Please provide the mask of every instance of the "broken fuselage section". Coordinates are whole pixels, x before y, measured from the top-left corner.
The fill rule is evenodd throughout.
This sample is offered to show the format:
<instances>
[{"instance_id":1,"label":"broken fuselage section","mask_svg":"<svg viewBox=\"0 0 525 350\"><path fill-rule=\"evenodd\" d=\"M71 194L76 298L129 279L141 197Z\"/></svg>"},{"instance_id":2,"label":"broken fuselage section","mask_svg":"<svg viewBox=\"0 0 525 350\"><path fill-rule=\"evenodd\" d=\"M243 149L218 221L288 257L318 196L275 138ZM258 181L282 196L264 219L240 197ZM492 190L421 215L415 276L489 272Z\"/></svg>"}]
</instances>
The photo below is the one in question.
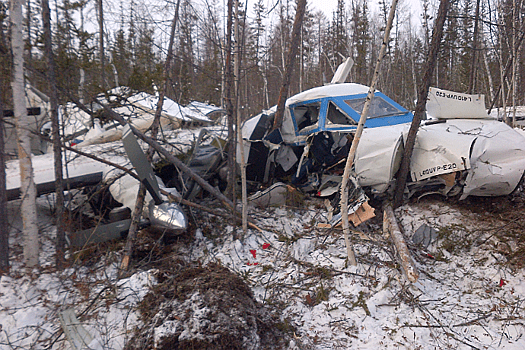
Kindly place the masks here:
<instances>
[{"instance_id":1,"label":"broken fuselage section","mask_svg":"<svg viewBox=\"0 0 525 350\"><path fill-rule=\"evenodd\" d=\"M485 113L483 95L466 95L432 88L427 109L433 119L423 121L419 129L410 165L410 175L405 193L409 196L427 193L437 193L448 196L495 196L511 194L518 186L525 170L525 138L521 133L498 121L491 118ZM333 180L341 177L350 145L363 109L368 87L352 83L343 83L314 88L289 98L286 103L282 127L271 132L275 107L246 121L242 128L247 165L247 176L249 180L263 182L288 181L307 191L320 196L327 195L334 196L341 181ZM380 92L375 92L356 153L352 175L356 188L364 189L369 196L384 196L392 190L413 116L410 112ZM327 190L327 182L331 182L333 190Z\"/></svg>"}]
</instances>

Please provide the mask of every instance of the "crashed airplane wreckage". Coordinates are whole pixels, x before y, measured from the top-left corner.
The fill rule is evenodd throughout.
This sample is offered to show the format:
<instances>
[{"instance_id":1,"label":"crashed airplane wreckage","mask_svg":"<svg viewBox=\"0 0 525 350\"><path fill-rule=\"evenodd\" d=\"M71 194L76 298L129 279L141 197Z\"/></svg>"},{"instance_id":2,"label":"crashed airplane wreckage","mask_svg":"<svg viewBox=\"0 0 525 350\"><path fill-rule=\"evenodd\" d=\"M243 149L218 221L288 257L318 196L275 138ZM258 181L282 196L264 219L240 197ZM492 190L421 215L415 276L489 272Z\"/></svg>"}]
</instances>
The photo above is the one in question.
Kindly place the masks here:
<instances>
[{"instance_id":1,"label":"crashed airplane wreckage","mask_svg":"<svg viewBox=\"0 0 525 350\"><path fill-rule=\"evenodd\" d=\"M438 193L445 196L459 196L462 200L469 196L498 196L511 194L520 185L525 169L525 138L522 133L497 120L490 118L485 109L483 95L469 95L431 88L427 105L427 114L431 119L424 120L419 129L410 165L410 175L405 192L408 197L428 193ZM317 87L298 94L287 100L281 128L271 131L276 107L264 112L246 121L242 127L244 146L247 157L247 179L260 182L288 181L307 192L311 192L318 196L332 198L332 207L337 208L339 203L338 194L345 162L366 98L368 87L353 83L342 83ZM364 131L356 151L349 198L349 214L354 213L368 200L367 196L386 197L393 189L399 167L413 114L377 90L372 100ZM337 224L341 217L334 216L331 220L332 225Z\"/></svg>"},{"instance_id":2,"label":"crashed airplane wreckage","mask_svg":"<svg viewBox=\"0 0 525 350\"><path fill-rule=\"evenodd\" d=\"M60 108L62 122L64 123L65 139L70 141L72 146L64 150L64 182L67 189L66 198L69 206L84 211L87 204L90 209L86 211L97 217L97 226L68 233L69 245L77 246L124 237L131 223L130 212L134 208L140 182L144 184L147 190L147 194L143 220L141 226L151 226L156 229L173 234L180 233L186 229L188 224L185 213L179 205L167 198L171 195L178 198L182 197L174 185L179 176L175 171L168 172L164 169L162 174L155 174L143 151L129 125L123 127L113 122L101 126L99 120L93 120L92 116L69 103ZM158 98L145 93L133 93L129 90L120 88L112 91L98 99L105 104L112 105L114 112L127 117L131 126L139 131L148 129L153 121ZM214 114L219 117L224 113L220 108L196 102L184 107L171 100L166 98L161 115L161 123L164 131L177 130L183 125L210 125L214 122L208 117ZM34 172L34 177L38 195L52 193L55 189L55 176L52 152L32 157ZM217 167L222 159L222 150L210 145L200 145L193 149L193 155L186 163L197 173L204 178ZM20 174L18 160L13 160L6 163L6 186L8 200L18 199L20 195ZM182 176L181 181L185 182L183 192L184 199L194 196L198 186L187 177ZM201 130L196 144L200 143L207 133ZM137 175L131 176L128 172L131 168L135 169ZM46 123L40 131L46 135ZM166 186L162 180L172 182Z\"/></svg>"}]
</instances>

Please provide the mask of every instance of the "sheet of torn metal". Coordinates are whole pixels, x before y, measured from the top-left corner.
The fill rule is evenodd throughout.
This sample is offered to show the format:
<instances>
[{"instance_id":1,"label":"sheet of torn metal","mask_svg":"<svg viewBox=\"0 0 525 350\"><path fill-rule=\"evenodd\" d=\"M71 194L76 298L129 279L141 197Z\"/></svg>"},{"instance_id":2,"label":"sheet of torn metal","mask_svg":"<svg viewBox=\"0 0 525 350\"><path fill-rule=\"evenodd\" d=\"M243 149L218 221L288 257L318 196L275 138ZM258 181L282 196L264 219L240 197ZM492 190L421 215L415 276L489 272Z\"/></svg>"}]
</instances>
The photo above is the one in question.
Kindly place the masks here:
<instances>
[{"instance_id":1,"label":"sheet of torn metal","mask_svg":"<svg viewBox=\"0 0 525 350\"><path fill-rule=\"evenodd\" d=\"M486 121L478 131L478 136L475 142L472 150L471 159L472 169L468 174L466 180L466 184L463 190L463 194L461 198L465 198L470 195L487 196L507 195L513 192L521 180L525 170L525 139L522 134L515 130L510 128L503 123L495 121Z\"/></svg>"},{"instance_id":2,"label":"sheet of torn metal","mask_svg":"<svg viewBox=\"0 0 525 350\"><path fill-rule=\"evenodd\" d=\"M254 205L261 208L265 208L271 206L276 206L285 205L290 192L295 190L292 187L281 182L277 182L263 191L259 191L248 197L248 202L250 205Z\"/></svg>"},{"instance_id":3,"label":"sheet of torn metal","mask_svg":"<svg viewBox=\"0 0 525 350\"><path fill-rule=\"evenodd\" d=\"M123 239L129 229L131 222L130 218L106 224L98 224L97 226L84 230L73 232L69 232L67 235L68 243L70 246L82 248L89 244L105 242L110 240L119 239Z\"/></svg>"},{"instance_id":4,"label":"sheet of torn metal","mask_svg":"<svg viewBox=\"0 0 525 350\"><path fill-rule=\"evenodd\" d=\"M473 95L444 90L432 87L429 90L427 105L426 104L427 113L434 118L441 119L486 119L490 118L485 108L485 96L481 94Z\"/></svg>"},{"instance_id":5,"label":"sheet of torn metal","mask_svg":"<svg viewBox=\"0 0 525 350\"><path fill-rule=\"evenodd\" d=\"M351 175L349 179L348 192L349 190L348 203L348 217L351 222L356 226L365 221L375 216L374 209L367 205L369 199L362 188L358 183L357 179L355 175ZM342 216L340 211L338 214L334 215L329 221L332 227L336 227L340 225Z\"/></svg>"},{"instance_id":6,"label":"sheet of torn metal","mask_svg":"<svg viewBox=\"0 0 525 350\"><path fill-rule=\"evenodd\" d=\"M410 165L412 181L420 181L438 175L450 173L458 171L470 169L470 161L469 163L471 145L477 137L475 135L465 134L462 129L458 128L452 120L445 123L438 123L420 127L417 135Z\"/></svg>"},{"instance_id":7,"label":"sheet of torn metal","mask_svg":"<svg viewBox=\"0 0 525 350\"><path fill-rule=\"evenodd\" d=\"M66 182L70 188L74 188L97 184L102 180L104 173L112 169L109 165L100 162L87 157L82 156L66 150L64 154L66 160L63 171ZM38 195L54 192L55 188L55 177L53 156L52 152L38 156L32 158L34 177ZM20 173L18 160L14 160L6 162L6 187L9 200L16 199L20 194ZM90 151L99 157L123 165L129 164L129 160L121 154L112 149L111 144L103 146L94 146Z\"/></svg>"},{"instance_id":8,"label":"sheet of torn metal","mask_svg":"<svg viewBox=\"0 0 525 350\"><path fill-rule=\"evenodd\" d=\"M389 127L365 129L357 149L354 163L358 181L361 186L371 188L373 193L383 193L387 189L399 167L403 149L402 138L402 133L408 129L407 125L397 125Z\"/></svg>"}]
</instances>

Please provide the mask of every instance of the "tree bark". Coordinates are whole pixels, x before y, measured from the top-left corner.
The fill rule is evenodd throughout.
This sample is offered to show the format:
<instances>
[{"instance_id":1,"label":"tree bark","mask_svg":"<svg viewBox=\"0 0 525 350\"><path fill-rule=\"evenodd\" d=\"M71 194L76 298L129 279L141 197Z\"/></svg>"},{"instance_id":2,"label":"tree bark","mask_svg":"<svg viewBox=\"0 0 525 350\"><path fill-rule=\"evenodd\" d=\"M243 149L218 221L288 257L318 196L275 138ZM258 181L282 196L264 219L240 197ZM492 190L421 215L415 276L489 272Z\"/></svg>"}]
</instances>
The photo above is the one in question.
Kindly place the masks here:
<instances>
[{"instance_id":1,"label":"tree bark","mask_svg":"<svg viewBox=\"0 0 525 350\"><path fill-rule=\"evenodd\" d=\"M494 106L496 101L500 95L500 93L504 87L504 81L509 73L510 69L513 65L513 59L511 55L506 63L505 67L503 69L503 63L501 60L500 64L501 78L501 82L494 96L488 111L489 115ZM521 46L522 41L525 37L525 20L521 25L519 31L521 34L518 40L516 45L518 50ZM500 51L502 50L501 45L501 40L499 40L500 44ZM503 28L503 23L499 25ZM501 53L500 56L501 58ZM504 103L506 102L501 102Z\"/></svg>"},{"instance_id":2,"label":"tree bark","mask_svg":"<svg viewBox=\"0 0 525 350\"><path fill-rule=\"evenodd\" d=\"M228 15L227 22L225 66L225 77L224 81L225 83L224 96L223 96L226 109L228 124L228 167L229 171L228 176L228 183L226 193L226 197L231 198L231 202L235 203L235 175L236 171L235 166L235 149L236 145L235 141L235 135L233 127L235 122L234 115L234 111L232 99L232 87L233 83L232 60L232 29L233 25L232 21L233 17L233 0L228 0L227 7Z\"/></svg>"},{"instance_id":3,"label":"tree bark","mask_svg":"<svg viewBox=\"0 0 525 350\"><path fill-rule=\"evenodd\" d=\"M50 100L52 131L52 136L54 157L56 197L55 205L56 211L56 263L57 267L62 268L64 264L65 242L65 231L63 214L64 212L64 198L63 171L59 120L58 111L58 101L55 64L52 51L51 22L49 4L48 0L42 0L42 7L43 25L45 54L47 66L47 79L50 86Z\"/></svg>"},{"instance_id":4,"label":"tree bark","mask_svg":"<svg viewBox=\"0 0 525 350\"><path fill-rule=\"evenodd\" d=\"M3 116L4 105L3 101L4 91L7 87L7 82L4 76L0 75L0 218L7 218L7 204L6 181L6 169L5 165L6 159L4 137L5 132L4 115ZM0 220L0 275L9 273L9 228L7 219ZM9 51L6 45L3 29L4 28L3 15L0 18L0 63L6 65L9 63L8 58ZM3 13L5 11L3 3L0 7Z\"/></svg>"},{"instance_id":5,"label":"tree bark","mask_svg":"<svg viewBox=\"0 0 525 350\"><path fill-rule=\"evenodd\" d=\"M241 185L242 207L242 224L243 232L246 233L248 228L247 219L248 215L247 194L247 189L246 166L243 142L241 126L240 99L240 75L241 53L241 41L239 27L239 0L235 0L235 44L235 63L234 67L235 83L235 105L237 140L240 155Z\"/></svg>"},{"instance_id":6,"label":"tree bark","mask_svg":"<svg viewBox=\"0 0 525 350\"><path fill-rule=\"evenodd\" d=\"M98 19L99 29L99 56L101 68L100 75L101 73L101 87L104 92L106 88L105 63L104 42L104 24L103 9L103 5L102 0L97 0Z\"/></svg>"},{"instance_id":7,"label":"tree bark","mask_svg":"<svg viewBox=\"0 0 525 350\"><path fill-rule=\"evenodd\" d=\"M425 73L418 92L418 98L414 115L405 145L405 148L401 163L400 169L397 175L394 197L394 208L398 207L402 204L404 191L406 183L407 177L409 173L410 162L420 122L424 114L428 93L432 78L442 37L444 24L449 6L449 0L441 0L433 30L432 39L427 62L426 61Z\"/></svg>"},{"instance_id":8,"label":"tree bark","mask_svg":"<svg viewBox=\"0 0 525 350\"><path fill-rule=\"evenodd\" d=\"M355 266L357 263L353 249L349 237L350 230L348 216L348 181L353 164L354 158L364 127L368 115L369 107L374 96L375 88L379 75L379 69L387 48L393 21L397 5L398 0L393 0L391 6L388 16L383 41L378 58L377 59L374 73L360 118L351 146L346 162L341 187L341 199L340 204L343 230L345 241L347 248L348 259L350 263Z\"/></svg>"},{"instance_id":9,"label":"tree bark","mask_svg":"<svg viewBox=\"0 0 525 350\"><path fill-rule=\"evenodd\" d=\"M4 143L4 121L3 112L4 108L1 91L3 88L3 78L0 81L0 218L6 218L7 218L7 204L6 181L5 160L6 162ZM6 219L2 219L0 222L0 277L3 273L7 274L9 270L9 231L8 222Z\"/></svg>"},{"instance_id":10,"label":"tree bark","mask_svg":"<svg viewBox=\"0 0 525 350\"><path fill-rule=\"evenodd\" d=\"M180 0L178 0L176 6L175 14L172 22L168 50L164 70L164 80L162 88L160 92L155 114L151 129L152 134L151 138L156 141L160 124L160 119L162 111L164 99L167 91L169 78L169 73L171 69L171 64L173 57L173 47L176 25L178 21L179 13ZM145 187L141 182L138 192L134 210L133 210L131 223L124 249L124 255L120 266L121 270L127 270L128 268L137 234L139 224L144 204L146 192ZM147 154L148 159L150 162L155 149L150 145Z\"/></svg>"},{"instance_id":11,"label":"tree bark","mask_svg":"<svg viewBox=\"0 0 525 350\"><path fill-rule=\"evenodd\" d=\"M474 88L475 82L475 77L477 69L477 58L478 42L478 38L479 34L478 34L480 10L480 0L476 0L476 5L475 22L473 36L473 50L471 67L469 83L468 90L467 94L471 94Z\"/></svg>"},{"instance_id":12,"label":"tree bark","mask_svg":"<svg viewBox=\"0 0 525 350\"><path fill-rule=\"evenodd\" d=\"M280 90L276 113L274 119L274 123L272 129L272 131L279 128L282 124L286 99L288 96L288 91L296 57L298 52L301 28L306 7L306 0L297 0L297 8L295 18L293 25L291 43L286 63L285 71L283 77L283 82Z\"/></svg>"},{"instance_id":13,"label":"tree bark","mask_svg":"<svg viewBox=\"0 0 525 350\"><path fill-rule=\"evenodd\" d=\"M22 203L21 204L21 214L23 223L24 237L24 262L28 268L36 267L39 263L39 245L37 219L36 204L36 188L33 177L33 170L31 158L31 142L30 121L27 115L25 96L24 71L24 47L22 22L22 7L21 0L10 0L10 7L11 31L11 40L13 59L13 78L12 83L14 110L14 114L18 138L18 154L20 166L21 186Z\"/></svg>"}]
</instances>

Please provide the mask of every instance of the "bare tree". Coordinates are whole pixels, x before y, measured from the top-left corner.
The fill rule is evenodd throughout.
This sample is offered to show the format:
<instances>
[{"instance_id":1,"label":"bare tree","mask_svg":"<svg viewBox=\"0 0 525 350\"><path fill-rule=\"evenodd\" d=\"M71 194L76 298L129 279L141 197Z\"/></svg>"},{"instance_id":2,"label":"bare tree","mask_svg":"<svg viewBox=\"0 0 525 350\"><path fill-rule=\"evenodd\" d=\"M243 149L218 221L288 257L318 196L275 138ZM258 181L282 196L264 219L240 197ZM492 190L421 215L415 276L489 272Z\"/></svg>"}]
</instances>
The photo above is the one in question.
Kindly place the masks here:
<instances>
[{"instance_id":1,"label":"bare tree","mask_svg":"<svg viewBox=\"0 0 525 350\"><path fill-rule=\"evenodd\" d=\"M3 111L4 109L1 91L4 82L0 80L0 218L7 218L7 204L6 181L5 160L4 135L5 130L4 127L4 120ZM0 220L0 275L9 271L9 251L8 238L9 236L8 221L4 219ZM1 54L6 54L3 44L0 50ZM0 20L0 25L2 24Z\"/></svg>"},{"instance_id":2,"label":"bare tree","mask_svg":"<svg viewBox=\"0 0 525 350\"><path fill-rule=\"evenodd\" d=\"M299 45L299 41L301 37L300 33L306 7L306 0L298 0L295 19L293 25L291 43L286 62L285 70L283 78L283 82L280 90L276 113L272 130L278 129L282 124L285 105L286 100L288 96L288 91L296 57L298 52Z\"/></svg>"},{"instance_id":3,"label":"bare tree","mask_svg":"<svg viewBox=\"0 0 525 350\"><path fill-rule=\"evenodd\" d=\"M432 40L430 45L428 58L424 72L424 76L418 91L418 97L414 116L411 125L407 139L405 143L405 148L400 168L397 176L394 197L394 208L400 206L402 202L406 181L409 171L410 162L420 122L424 114L428 93L437 59L438 52L443 34L443 28L449 6L449 0L441 0L434 26L432 36Z\"/></svg>"},{"instance_id":4,"label":"bare tree","mask_svg":"<svg viewBox=\"0 0 525 350\"><path fill-rule=\"evenodd\" d=\"M232 29L233 25L232 21L233 17L233 0L228 0L227 7L227 24L226 33L225 56L224 83L225 85L223 98L227 116L228 124L228 167L229 171L228 176L228 184L226 192L226 197L231 198L233 203L235 203L235 151L236 143L234 142L235 138L233 127L235 122L234 119L234 111L232 99L233 71L232 73Z\"/></svg>"},{"instance_id":5,"label":"bare tree","mask_svg":"<svg viewBox=\"0 0 525 350\"><path fill-rule=\"evenodd\" d=\"M4 90L6 90L8 82L5 79L3 73L0 77L0 218L7 218L7 203L5 161L6 161L4 133L5 133L4 114L3 112L4 108ZM8 243L9 231L8 221L4 219L5 220L0 220L0 274L9 272L9 247ZM4 3L0 3L0 63L4 65L8 63L9 51L7 47L3 31L5 14L7 7Z\"/></svg>"},{"instance_id":6,"label":"bare tree","mask_svg":"<svg viewBox=\"0 0 525 350\"><path fill-rule=\"evenodd\" d=\"M52 135L54 157L56 202L55 200L56 216L56 264L58 268L63 267L64 261L65 243L65 233L63 213L64 213L63 172L60 131L58 111L58 101L55 63L52 50L51 24L49 4L48 0L42 0L42 10L44 38L44 47L47 66L47 79L50 86L49 92L51 113Z\"/></svg>"},{"instance_id":7,"label":"bare tree","mask_svg":"<svg viewBox=\"0 0 525 350\"><path fill-rule=\"evenodd\" d=\"M101 79L101 87L103 90L106 88L105 65L104 41L104 26L103 5L102 0L97 0L98 21L99 27L99 55L101 70L100 69Z\"/></svg>"},{"instance_id":8,"label":"bare tree","mask_svg":"<svg viewBox=\"0 0 525 350\"><path fill-rule=\"evenodd\" d=\"M39 245L37 219L36 204L36 188L33 176L33 170L31 158L31 142L30 121L27 115L25 96L24 71L24 47L22 22L22 5L21 0L10 0L11 40L13 63L13 75L12 82L14 114L18 138L18 154L20 165L21 189L22 202L21 205L21 214L23 223L24 237L24 259L25 263L28 268L34 267L38 265L39 253Z\"/></svg>"},{"instance_id":9,"label":"bare tree","mask_svg":"<svg viewBox=\"0 0 525 350\"><path fill-rule=\"evenodd\" d=\"M348 157L347 158L341 185L341 197L340 204L343 230L349 263L355 266L357 263L355 256L349 237L350 232L348 214L348 186L350 171L353 165L354 158L364 127L368 114L369 109L375 92L375 88L379 75L380 66L385 54L389 42L392 25L397 5L398 0L393 0L388 14L383 41L378 58L377 59L374 73L360 118L351 146Z\"/></svg>"},{"instance_id":10,"label":"bare tree","mask_svg":"<svg viewBox=\"0 0 525 350\"><path fill-rule=\"evenodd\" d=\"M173 59L173 47L175 35L175 30L179 15L180 0L178 0L176 6L175 14L172 23L167 56L164 69L164 81L162 89L160 93L155 116L151 127L152 133L152 139L156 139L160 125L160 119L165 95L168 87L169 75L171 68L171 63ZM135 241L138 228L139 220L142 214L142 210L146 193L145 186L141 183L132 215L132 219L125 247L124 248L124 255L121 264L121 270L127 270L133 250L134 241ZM154 152L154 148L150 146L148 152L148 159L150 162Z\"/></svg>"},{"instance_id":11,"label":"bare tree","mask_svg":"<svg viewBox=\"0 0 525 350\"><path fill-rule=\"evenodd\" d=\"M241 127L240 88L240 76L241 54L241 40L239 28L239 0L235 0L235 62L234 66L235 86L235 106L237 139L240 155L241 185L242 207L242 224L243 232L247 233L247 217L248 213L247 198L246 166Z\"/></svg>"}]
</instances>

